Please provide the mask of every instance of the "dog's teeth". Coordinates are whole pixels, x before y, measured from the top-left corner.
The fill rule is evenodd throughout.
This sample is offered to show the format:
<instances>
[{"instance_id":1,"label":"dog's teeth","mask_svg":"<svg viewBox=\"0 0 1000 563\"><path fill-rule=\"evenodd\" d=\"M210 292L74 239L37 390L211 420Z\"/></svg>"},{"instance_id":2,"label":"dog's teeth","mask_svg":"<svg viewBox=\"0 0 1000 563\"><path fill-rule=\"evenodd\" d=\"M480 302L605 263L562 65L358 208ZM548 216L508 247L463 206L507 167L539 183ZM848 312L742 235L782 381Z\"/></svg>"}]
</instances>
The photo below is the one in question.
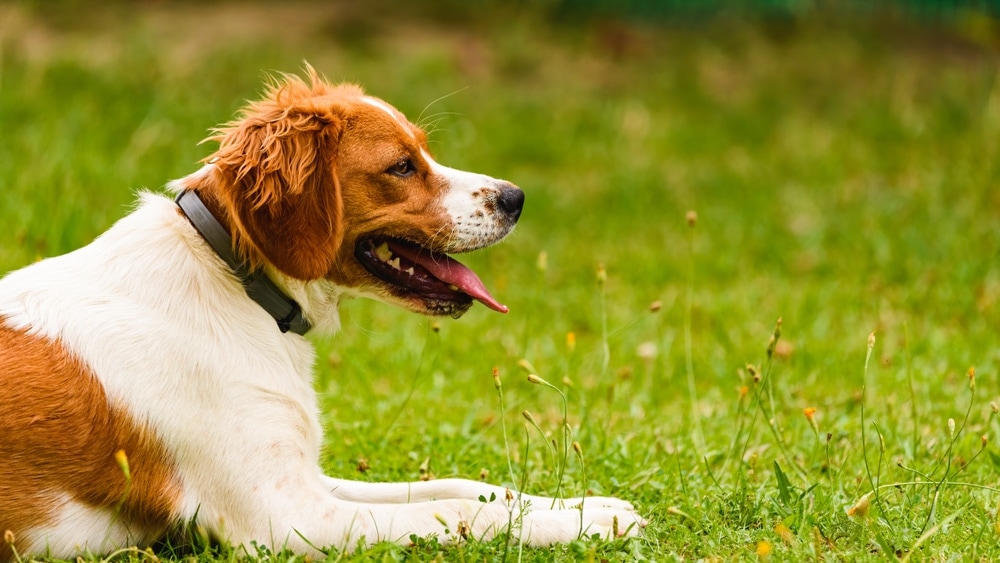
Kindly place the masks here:
<instances>
[{"instance_id":1,"label":"dog's teeth","mask_svg":"<svg viewBox=\"0 0 1000 563\"><path fill-rule=\"evenodd\" d=\"M400 259L401 258L397 257L393 259L388 261L388 264L394 268L394 269L399 270L401 269L400 263Z\"/></svg>"},{"instance_id":2,"label":"dog's teeth","mask_svg":"<svg viewBox=\"0 0 1000 563\"><path fill-rule=\"evenodd\" d=\"M459 288L455 285L452 284L447 287L453 291L458 291Z\"/></svg>"},{"instance_id":3,"label":"dog's teeth","mask_svg":"<svg viewBox=\"0 0 1000 563\"><path fill-rule=\"evenodd\" d=\"M375 254L378 259L384 262L389 262L392 257L392 253L389 248L387 243L384 242L374 250Z\"/></svg>"},{"instance_id":4,"label":"dog's teeth","mask_svg":"<svg viewBox=\"0 0 1000 563\"><path fill-rule=\"evenodd\" d=\"M413 267L411 267L406 270L406 271L410 276L414 275L415 271Z\"/></svg>"}]
</instances>

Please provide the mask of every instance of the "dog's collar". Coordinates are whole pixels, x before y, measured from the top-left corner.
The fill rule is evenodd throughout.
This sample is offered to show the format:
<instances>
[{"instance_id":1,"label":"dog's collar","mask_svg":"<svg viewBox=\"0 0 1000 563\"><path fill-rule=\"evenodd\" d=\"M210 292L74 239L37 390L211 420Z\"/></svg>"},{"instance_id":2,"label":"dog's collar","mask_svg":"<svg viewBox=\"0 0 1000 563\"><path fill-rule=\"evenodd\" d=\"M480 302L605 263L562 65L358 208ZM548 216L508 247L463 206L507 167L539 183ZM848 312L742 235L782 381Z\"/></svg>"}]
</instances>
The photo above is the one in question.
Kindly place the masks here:
<instances>
[{"instance_id":1,"label":"dog's collar","mask_svg":"<svg viewBox=\"0 0 1000 563\"><path fill-rule=\"evenodd\" d=\"M233 251L233 242L231 236L212 214L194 190L183 190L174 200L195 228L223 261L229 266L242 282L247 294L275 319L281 332L291 332L301 335L305 334L311 327L310 323L305 319L298 303L281 291L267 275L258 270L251 271L246 262L237 258Z\"/></svg>"}]
</instances>

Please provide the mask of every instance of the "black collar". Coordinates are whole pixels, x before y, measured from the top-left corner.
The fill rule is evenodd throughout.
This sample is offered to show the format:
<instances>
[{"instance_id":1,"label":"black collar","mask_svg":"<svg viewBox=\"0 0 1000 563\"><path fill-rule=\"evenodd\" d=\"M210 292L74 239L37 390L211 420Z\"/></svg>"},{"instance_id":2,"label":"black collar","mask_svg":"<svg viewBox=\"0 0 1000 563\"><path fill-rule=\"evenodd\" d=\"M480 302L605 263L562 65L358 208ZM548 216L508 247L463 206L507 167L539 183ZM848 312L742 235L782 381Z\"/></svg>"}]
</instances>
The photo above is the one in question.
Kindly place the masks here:
<instances>
[{"instance_id":1,"label":"black collar","mask_svg":"<svg viewBox=\"0 0 1000 563\"><path fill-rule=\"evenodd\" d=\"M182 211L205 240L233 271L241 281L248 295L275 319L281 332L291 332L301 335L305 334L311 327L310 323L304 318L300 306L283 292L260 270L251 271L246 262L237 258L233 251L233 242L231 236L206 207L196 192L192 190L184 190L174 199Z\"/></svg>"}]
</instances>

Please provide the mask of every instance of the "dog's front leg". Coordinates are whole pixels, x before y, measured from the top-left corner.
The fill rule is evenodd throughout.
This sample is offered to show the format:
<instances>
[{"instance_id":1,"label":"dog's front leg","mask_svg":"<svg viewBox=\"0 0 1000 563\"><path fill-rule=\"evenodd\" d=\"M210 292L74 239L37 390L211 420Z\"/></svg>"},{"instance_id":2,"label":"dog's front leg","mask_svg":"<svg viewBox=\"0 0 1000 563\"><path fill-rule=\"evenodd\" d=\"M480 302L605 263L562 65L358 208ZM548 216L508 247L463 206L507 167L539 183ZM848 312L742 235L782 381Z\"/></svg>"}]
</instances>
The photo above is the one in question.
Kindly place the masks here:
<instances>
[{"instance_id":1,"label":"dog's front leg","mask_svg":"<svg viewBox=\"0 0 1000 563\"><path fill-rule=\"evenodd\" d=\"M517 504L527 506L534 510L554 510L581 507L608 508L626 511L635 511L630 502L611 497L576 497L559 499L519 493L510 489L471 480L454 478L425 481L394 483L373 483L324 477L331 493L338 498L357 502L376 503L406 503L445 499L486 500L510 506Z\"/></svg>"},{"instance_id":2,"label":"dog's front leg","mask_svg":"<svg viewBox=\"0 0 1000 563\"><path fill-rule=\"evenodd\" d=\"M320 519L306 521L288 537L290 547L299 541L314 547L326 546L352 551L356 546L384 541L409 545L413 538L437 537L443 544L466 539L487 540L509 532L511 539L532 546L544 546L571 541L581 536L620 537L637 535L646 522L634 512L603 508L550 510L510 509L499 504L472 500L452 499L400 504L368 504L337 499Z\"/></svg>"}]
</instances>

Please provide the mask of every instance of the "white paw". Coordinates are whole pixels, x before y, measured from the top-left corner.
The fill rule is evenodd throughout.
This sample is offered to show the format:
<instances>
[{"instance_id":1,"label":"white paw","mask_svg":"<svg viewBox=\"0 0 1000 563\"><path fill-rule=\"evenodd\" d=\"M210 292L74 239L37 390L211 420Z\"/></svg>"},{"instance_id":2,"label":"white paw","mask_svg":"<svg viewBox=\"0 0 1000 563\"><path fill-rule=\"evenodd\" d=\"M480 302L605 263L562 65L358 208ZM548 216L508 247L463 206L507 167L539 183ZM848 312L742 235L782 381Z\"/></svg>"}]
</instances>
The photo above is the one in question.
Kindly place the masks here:
<instances>
[{"instance_id":1,"label":"white paw","mask_svg":"<svg viewBox=\"0 0 1000 563\"><path fill-rule=\"evenodd\" d=\"M640 531L649 523L628 505L629 509L623 510L612 508L601 508L591 509L585 508L583 512L585 523L582 536L590 537L596 534L603 539L639 536ZM589 525L585 524L589 519Z\"/></svg>"},{"instance_id":2,"label":"white paw","mask_svg":"<svg viewBox=\"0 0 1000 563\"><path fill-rule=\"evenodd\" d=\"M630 508L629 504L629 509L601 508L550 510L535 510L524 515L522 523L522 540L530 546L547 546L558 543L565 543L581 537L589 538L595 535L603 539L638 536L648 522Z\"/></svg>"}]
</instances>

